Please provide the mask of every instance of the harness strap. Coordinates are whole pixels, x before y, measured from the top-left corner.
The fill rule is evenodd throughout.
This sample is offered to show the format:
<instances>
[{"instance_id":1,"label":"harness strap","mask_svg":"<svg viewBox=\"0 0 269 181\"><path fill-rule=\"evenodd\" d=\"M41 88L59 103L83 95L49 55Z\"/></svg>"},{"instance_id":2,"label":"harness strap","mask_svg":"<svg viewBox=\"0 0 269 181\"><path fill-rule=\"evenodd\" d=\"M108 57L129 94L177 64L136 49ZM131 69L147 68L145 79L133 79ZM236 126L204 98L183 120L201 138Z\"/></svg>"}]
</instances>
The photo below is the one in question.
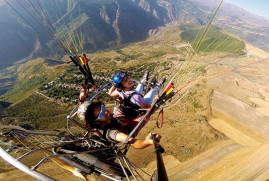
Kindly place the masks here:
<instances>
[{"instance_id":1,"label":"harness strap","mask_svg":"<svg viewBox=\"0 0 269 181\"><path fill-rule=\"evenodd\" d=\"M137 117L140 113L141 112L139 110L140 106L132 102L131 101L131 97L132 99L133 95L137 94L138 95L142 95L136 92L134 92L132 93L126 97L124 95L123 103L119 106L121 107L123 112L126 116L127 117Z\"/></svg>"},{"instance_id":2,"label":"harness strap","mask_svg":"<svg viewBox=\"0 0 269 181\"><path fill-rule=\"evenodd\" d=\"M131 102L131 97L132 99L133 95L137 94L142 96L143 97L140 93L136 92L134 92L132 93L126 97L123 95L124 97L123 102L124 103L120 105L124 107L125 106L129 106L134 105L132 106L137 106L138 109L140 107L134 103Z\"/></svg>"},{"instance_id":3,"label":"harness strap","mask_svg":"<svg viewBox=\"0 0 269 181\"><path fill-rule=\"evenodd\" d=\"M162 108L158 115L156 123L158 128L162 128L163 126L163 122L164 118L163 120L164 116L163 118L164 111L162 110L165 108ZM161 115L161 122L159 126L159 118Z\"/></svg>"},{"instance_id":4,"label":"harness strap","mask_svg":"<svg viewBox=\"0 0 269 181\"><path fill-rule=\"evenodd\" d=\"M127 126L128 122L127 121L119 120L118 121L123 127Z\"/></svg>"}]
</instances>

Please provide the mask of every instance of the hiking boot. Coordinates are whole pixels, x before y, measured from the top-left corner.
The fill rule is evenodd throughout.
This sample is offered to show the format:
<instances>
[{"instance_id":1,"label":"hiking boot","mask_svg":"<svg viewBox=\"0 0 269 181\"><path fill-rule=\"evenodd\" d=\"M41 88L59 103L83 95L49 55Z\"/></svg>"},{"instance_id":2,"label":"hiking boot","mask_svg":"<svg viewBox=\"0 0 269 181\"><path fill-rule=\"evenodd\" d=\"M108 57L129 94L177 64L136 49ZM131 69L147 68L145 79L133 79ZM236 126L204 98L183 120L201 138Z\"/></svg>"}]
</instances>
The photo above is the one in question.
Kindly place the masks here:
<instances>
[{"instance_id":1,"label":"hiking boot","mask_svg":"<svg viewBox=\"0 0 269 181\"><path fill-rule=\"evenodd\" d=\"M146 71L143 76L140 82L144 84L147 82L148 82L149 73L150 72Z\"/></svg>"},{"instance_id":2,"label":"hiking boot","mask_svg":"<svg viewBox=\"0 0 269 181\"><path fill-rule=\"evenodd\" d=\"M160 87L163 86L164 82L165 84L166 78L163 78L155 85Z\"/></svg>"}]
</instances>

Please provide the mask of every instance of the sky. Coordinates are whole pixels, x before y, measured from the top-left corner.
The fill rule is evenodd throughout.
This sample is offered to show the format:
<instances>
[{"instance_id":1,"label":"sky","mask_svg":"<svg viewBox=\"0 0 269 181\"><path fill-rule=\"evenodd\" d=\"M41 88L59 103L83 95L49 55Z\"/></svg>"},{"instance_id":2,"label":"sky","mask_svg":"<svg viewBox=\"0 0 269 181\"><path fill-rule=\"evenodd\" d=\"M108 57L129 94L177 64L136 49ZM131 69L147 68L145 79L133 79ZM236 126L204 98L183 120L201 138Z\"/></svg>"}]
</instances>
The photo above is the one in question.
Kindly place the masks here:
<instances>
[{"instance_id":1,"label":"sky","mask_svg":"<svg viewBox=\"0 0 269 181\"><path fill-rule=\"evenodd\" d=\"M269 0L224 0L224 2L231 3L239 6L247 10L248 11L253 13L259 15L266 17L268 20L269 18Z\"/></svg>"}]
</instances>

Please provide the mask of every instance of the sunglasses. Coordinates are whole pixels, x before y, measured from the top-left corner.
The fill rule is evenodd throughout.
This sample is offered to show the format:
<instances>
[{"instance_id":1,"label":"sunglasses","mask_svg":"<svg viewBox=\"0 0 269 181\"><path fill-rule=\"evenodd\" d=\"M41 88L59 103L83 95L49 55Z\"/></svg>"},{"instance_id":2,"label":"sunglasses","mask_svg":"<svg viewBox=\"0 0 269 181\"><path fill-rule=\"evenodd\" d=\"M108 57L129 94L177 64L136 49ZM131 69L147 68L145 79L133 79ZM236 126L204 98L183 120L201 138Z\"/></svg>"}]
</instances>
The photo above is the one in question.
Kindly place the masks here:
<instances>
[{"instance_id":1,"label":"sunglasses","mask_svg":"<svg viewBox=\"0 0 269 181\"><path fill-rule=\"evenodd\" d=\"M101 105L101 109L97 119L103 119L105 114L103 113L107 110L106 109L105 105Z\"/></svg>"}]
</instances>

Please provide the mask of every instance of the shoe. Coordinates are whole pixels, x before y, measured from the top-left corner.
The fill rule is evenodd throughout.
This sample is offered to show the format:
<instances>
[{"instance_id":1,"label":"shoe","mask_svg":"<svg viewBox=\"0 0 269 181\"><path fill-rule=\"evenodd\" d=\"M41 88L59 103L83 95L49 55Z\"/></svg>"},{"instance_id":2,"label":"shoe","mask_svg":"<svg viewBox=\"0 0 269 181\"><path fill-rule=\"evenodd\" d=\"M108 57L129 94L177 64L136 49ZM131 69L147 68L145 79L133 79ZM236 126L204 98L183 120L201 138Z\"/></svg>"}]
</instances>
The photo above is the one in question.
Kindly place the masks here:
<instances>
[{"instance_id":1,"label":"shoe","mask_svg":"<svg viewBox=\"0 0 269 181\"><path fill-rule=\"evenodd\" d=\"M147 82L148 82L149 73L150 72L146 71L143 76L140 82L144 84Z\"/></svg>"},{"instance_id":2,"label":"shoe","mask_svg":"<svg viewBox=\"0 0 269 181\"><path fill-rule=\"evenodd\" d=\"M147 91L148 93L151 88L155 88L156 84L157 81L155 77L154 77L151 79L150 80L147 85L145 92L146 95Z\"/></svg>"},{"instance_id":3,"label":"shoe","mask_svg":"<svg viewBox=\"0 0 269 181\"><path fill-rule=\"evenodd\" d=\"M155 87L156 83L157 83L157 79L154 77L150 80L149 85L150 83L151 87Z\"/></svg>"},{"instance_id":4,"label":"shoe","mask_svg":"<svg viewBox=\"0 0 269 181\"><path fill-rule=\"evenodd\" d=\"M160 87L163 86L164 82L165 84L166 78L163 78L155 85Z\"/></svg>"}]
</instances>

